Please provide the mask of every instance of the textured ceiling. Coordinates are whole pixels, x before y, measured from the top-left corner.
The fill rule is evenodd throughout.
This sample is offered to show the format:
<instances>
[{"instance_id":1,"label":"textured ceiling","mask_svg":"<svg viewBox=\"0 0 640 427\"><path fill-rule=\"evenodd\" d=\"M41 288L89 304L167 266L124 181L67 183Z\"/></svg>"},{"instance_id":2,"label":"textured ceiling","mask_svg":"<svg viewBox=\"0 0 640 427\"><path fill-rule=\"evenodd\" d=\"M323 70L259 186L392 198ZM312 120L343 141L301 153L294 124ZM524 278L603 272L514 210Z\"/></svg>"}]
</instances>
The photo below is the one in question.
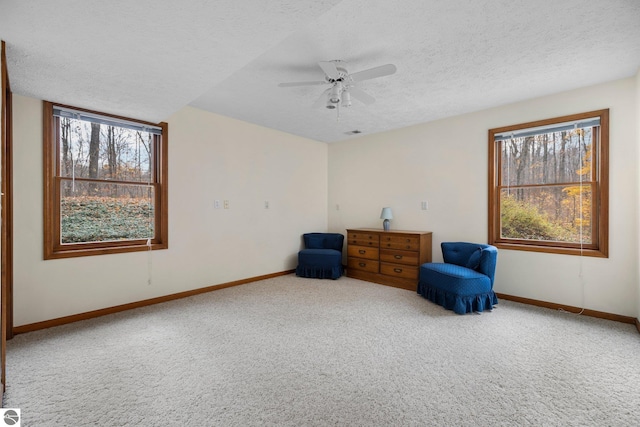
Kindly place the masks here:
<instances>
[{"instance_id":1,"label":"textured ceiling","mask_svg":"<svg viewBox=\"0 0 640 427\"><path fill-rule=\"evenodd\" d=\"M248 0L186 1L0 0L0 38L6 41L12 90L18 94L156 122L188 105L319 141L332 142L355 137L344 134L355 129L370 134L635 75L640 67L640 0L474 0L401 0L294 0L282 1ZM352 107L333 110L312 107L326 86L278 87L279 82L323 80L324 76L317 61L345 60L351 73L392 62L397 68L396 74L362 82L359 87L377 99L371 106L354 100Z\"/></svg>"}]
</instances>

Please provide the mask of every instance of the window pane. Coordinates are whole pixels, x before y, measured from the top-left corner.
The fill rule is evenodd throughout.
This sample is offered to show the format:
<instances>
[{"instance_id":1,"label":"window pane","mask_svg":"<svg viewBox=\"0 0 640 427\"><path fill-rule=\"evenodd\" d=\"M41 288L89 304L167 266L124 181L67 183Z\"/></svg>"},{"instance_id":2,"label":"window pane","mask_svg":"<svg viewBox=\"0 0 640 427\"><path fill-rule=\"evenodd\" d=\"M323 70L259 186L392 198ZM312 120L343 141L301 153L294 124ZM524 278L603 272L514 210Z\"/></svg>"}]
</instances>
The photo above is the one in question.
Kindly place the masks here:
<instances>
[{"instance_id":1,"label":"window pane","mask_svg":"<svg viewBox=\"0 0 640 427\"><path fill-rule=\"evenodd\" d=\"M538 184L567 183L592 180L592 161L591 154L593 145L592 140L593 132L599 128L586 128L560 132L542 133L531 136L508 139L501 142L501 186L508 186Z\"/></svg>"},{"instance_id":2,"label":"window pane","mask_svg":"<svg viewBox=\"0 0 640 427\"><path fill-rule=\"evenodd\" d=\"M154 187L145 185L135 185L104 183L92 183L68 180L61 180L61 202L60 206L61 226L61 244L113 241L154 238Z\"/></svg>"},{"instance_id":3,"label":"window pane","mask_svg":"<svg viewBox=\"0 0 640 427\"><path fill-rule=\"evenodd\" d=\"M563 186L508 189L502 189L500 210L501 224L501 237L508 239L520 239L576 243L590 244L592 227L592 185Z\"/></svg>"},{"instance_id":4,"label":"window pane","mask_svg":"<svg viewBox=\"0 0 640 427\"><path fill-rule=\"evenodd\" d=\"M109 126L78 119L60 118L59 123L60 142L59 146L60 176L69 177L140 182L153 182L150 173L153 169L152 160L153 135L148 132L142 132L116 126Z\"/></svg>"}]
</instances>

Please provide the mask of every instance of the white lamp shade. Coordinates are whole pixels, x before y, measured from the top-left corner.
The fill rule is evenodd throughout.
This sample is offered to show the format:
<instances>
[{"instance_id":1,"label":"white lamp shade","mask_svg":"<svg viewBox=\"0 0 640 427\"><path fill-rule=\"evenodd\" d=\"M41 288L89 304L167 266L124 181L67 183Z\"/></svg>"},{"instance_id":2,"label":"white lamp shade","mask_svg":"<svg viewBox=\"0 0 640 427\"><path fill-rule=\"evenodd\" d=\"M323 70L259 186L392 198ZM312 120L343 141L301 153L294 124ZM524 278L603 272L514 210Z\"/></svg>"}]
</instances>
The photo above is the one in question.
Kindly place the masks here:
<instances>
[{"instance_id":1,"label":"white lamp shade","mask_svg":"<svg viewBox=\"0 0 640 427\"><path fill-rule=\"evenodd\" d=\"M380 218L383 219L391 219L393 218L392 211L390 207L383 207L382 210Z\"/></svg>"}]
</instances>

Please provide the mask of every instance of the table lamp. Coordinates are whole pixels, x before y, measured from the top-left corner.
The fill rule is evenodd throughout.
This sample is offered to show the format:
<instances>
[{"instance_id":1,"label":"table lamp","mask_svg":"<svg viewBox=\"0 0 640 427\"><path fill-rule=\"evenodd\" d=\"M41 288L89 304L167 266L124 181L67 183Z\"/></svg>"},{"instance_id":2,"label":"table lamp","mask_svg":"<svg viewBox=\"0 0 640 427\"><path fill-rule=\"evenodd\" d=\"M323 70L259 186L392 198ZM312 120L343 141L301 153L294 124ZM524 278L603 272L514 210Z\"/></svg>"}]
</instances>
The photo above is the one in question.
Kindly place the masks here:
<instances>
[{"instance_id":1,"label":"table lamp","mask_svg":"<svg viewBox=\"0 0 640 427\"><path fill-rule=\"evenodd\" d=\"M392 212L390 207L383 207L382 210L380 218L384 220L383 223L383 227L384 231L388 231L389 230L390 222L389 220L393 218Z\"/></svg>"}]
</instances>

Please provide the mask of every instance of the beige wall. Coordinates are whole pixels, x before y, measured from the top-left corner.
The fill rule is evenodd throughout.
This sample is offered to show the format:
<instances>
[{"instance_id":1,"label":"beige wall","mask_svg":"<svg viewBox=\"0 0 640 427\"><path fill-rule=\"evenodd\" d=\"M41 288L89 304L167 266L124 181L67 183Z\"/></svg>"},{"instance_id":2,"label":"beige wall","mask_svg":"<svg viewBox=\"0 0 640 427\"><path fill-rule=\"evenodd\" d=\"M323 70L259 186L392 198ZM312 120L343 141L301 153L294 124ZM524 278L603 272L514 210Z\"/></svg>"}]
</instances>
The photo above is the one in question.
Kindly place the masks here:
<instances>
[{"instance_id":1,"label":"beige wall","mask_svg":"<svg viewBox=\"0 0 640 427\"><path fill-rule=\"evenodd\" d=\"M554 95L515 104L329 145L329 229L339 232L351 227L381 227L380 210L385 205L393 208L392 229L428 230L434 233L434 261L441 261L440 242L458 240L487 242L487 207L488 129L509 125L610 107L610 257L606 259L503 250L499 254L495 288L497 292L629 316L637 316L638 268L638 152L636 102L636 77ZM428 211L420 210L420 201L429 201Z\"/></svg>"},{"instance_id":2,"label":"beige wall","mask_svg":"<svg viewBox=\"0 0 640 427\"><path fill-rule=\"evenodd\" d=\"M302 232L327 230L327 145L187 107L169 118L169 249L150 253L134 253L42 261L42 156L41 101L14 95L14 213L15 219L14 322L17 326L227 282L295 268ZM230 209L214 209L214 199L230 200ZM271 209L264 209L264 201L269 201ZM146 284L151 272L152 284Z\"/></svg>"}]
</instances>

